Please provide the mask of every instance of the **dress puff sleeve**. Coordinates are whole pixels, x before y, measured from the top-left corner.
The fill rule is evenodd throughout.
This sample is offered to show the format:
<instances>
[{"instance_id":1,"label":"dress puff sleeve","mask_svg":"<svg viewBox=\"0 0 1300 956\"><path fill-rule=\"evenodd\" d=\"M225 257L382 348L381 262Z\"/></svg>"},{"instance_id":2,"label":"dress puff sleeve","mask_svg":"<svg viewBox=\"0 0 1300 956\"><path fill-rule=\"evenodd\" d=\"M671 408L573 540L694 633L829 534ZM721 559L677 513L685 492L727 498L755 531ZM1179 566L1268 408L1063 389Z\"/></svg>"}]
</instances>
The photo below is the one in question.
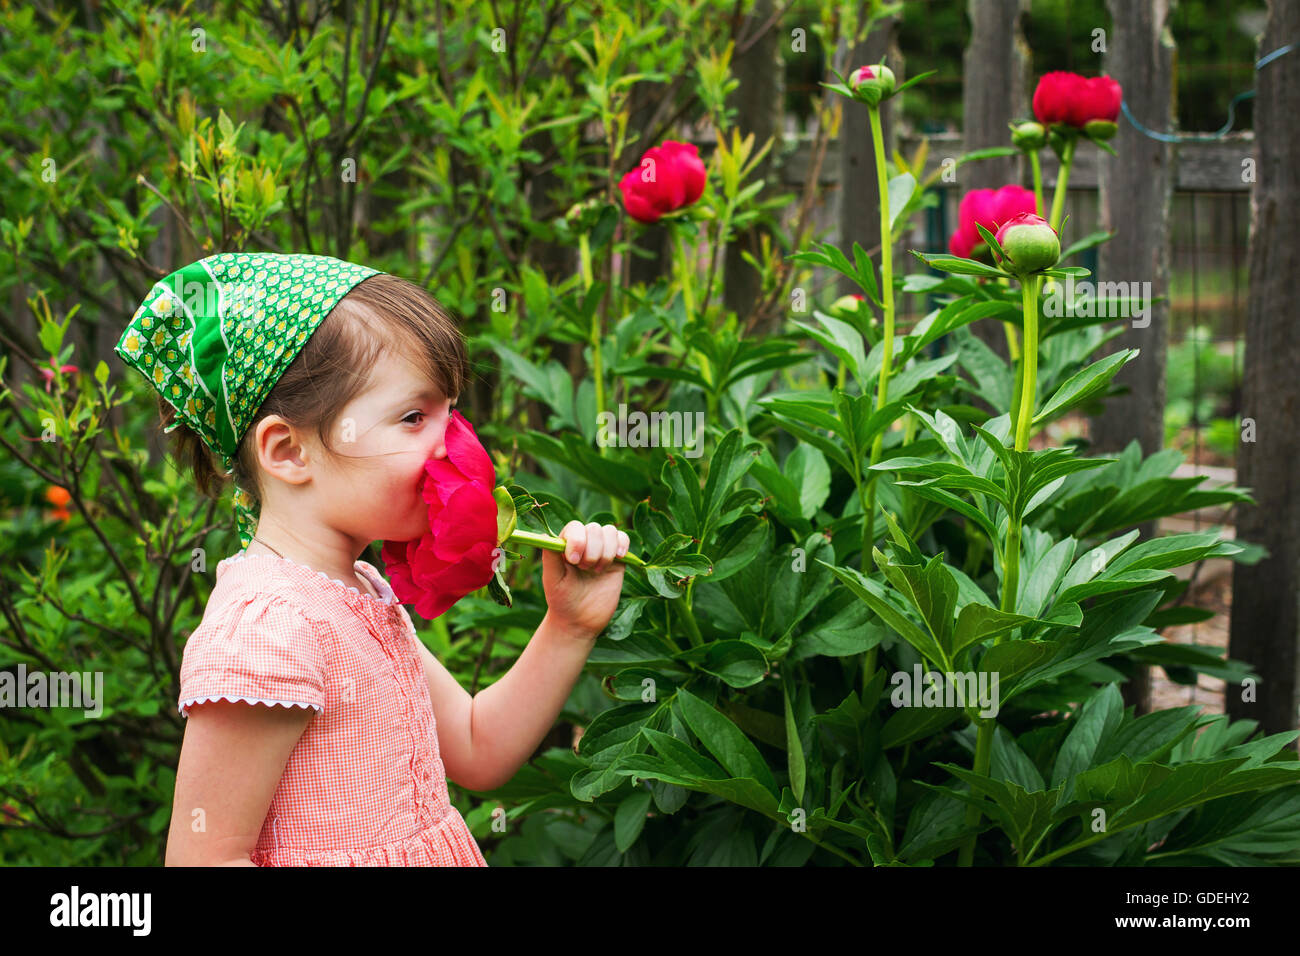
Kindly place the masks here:
<instances>
[{"instance_id":1,"label":"dress puff sleeve","mask_svg":"<svg viewBox=\"0 0 1300 956\"><path fill-rule=\"evenodd\" d=\"M206 615L185 644L180 676L179 711L186 718L191 704L221 699L324 710L326 661L319 634L298 608L284 598L273 594L244 595Z\"/></svg>"}]
</instances>

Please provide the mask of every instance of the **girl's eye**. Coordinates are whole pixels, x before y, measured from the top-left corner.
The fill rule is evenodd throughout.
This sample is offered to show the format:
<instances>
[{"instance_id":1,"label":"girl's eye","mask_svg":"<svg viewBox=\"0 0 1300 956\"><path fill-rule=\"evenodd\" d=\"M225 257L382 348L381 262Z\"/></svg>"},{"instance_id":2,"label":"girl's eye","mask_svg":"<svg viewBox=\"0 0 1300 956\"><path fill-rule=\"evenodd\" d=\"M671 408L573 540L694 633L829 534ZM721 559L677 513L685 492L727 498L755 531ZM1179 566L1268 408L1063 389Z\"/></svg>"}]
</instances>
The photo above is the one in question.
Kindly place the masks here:
<instances>
[{"instance_id":1,"label":"girl's eye","mask_svg":"<svg viewBox=\"0 0 1300 956\"><path fill-rule=\"evenodd\" d=\"M411 417L417 415L424 417L424 412L414 411L407 415L402 421L405 422L409 422L412 424L418 424L418 422L410 422Z\"/></svg>"}]
</instances>

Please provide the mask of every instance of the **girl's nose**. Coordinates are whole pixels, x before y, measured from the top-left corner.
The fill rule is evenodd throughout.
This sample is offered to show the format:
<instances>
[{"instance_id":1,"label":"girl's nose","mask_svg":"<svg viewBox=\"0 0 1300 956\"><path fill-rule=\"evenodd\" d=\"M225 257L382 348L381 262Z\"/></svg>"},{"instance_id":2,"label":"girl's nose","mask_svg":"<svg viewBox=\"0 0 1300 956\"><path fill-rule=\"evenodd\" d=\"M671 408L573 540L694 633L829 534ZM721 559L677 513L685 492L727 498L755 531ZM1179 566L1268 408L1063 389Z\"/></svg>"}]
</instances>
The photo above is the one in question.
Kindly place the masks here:
<instances>
[{"instance_id":1,"label":"girl's nose","mask_svg":"<svg viewBox=\"0 0 1300 956\"><path fill-rule=\"evenodd\" d=\"M426 459L441 459L446 457L446 449L445 432L436 438L427 452Z\"/></svg>"}]
</instances>

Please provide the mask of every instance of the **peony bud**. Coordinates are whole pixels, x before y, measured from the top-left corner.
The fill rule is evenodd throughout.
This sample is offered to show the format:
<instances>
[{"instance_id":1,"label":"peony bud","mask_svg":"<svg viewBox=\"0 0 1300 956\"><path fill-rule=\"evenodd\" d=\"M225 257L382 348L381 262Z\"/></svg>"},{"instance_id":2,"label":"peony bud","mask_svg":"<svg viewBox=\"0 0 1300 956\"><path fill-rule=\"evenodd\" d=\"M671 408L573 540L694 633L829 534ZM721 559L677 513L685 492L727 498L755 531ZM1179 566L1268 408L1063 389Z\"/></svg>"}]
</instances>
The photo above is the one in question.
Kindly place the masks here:
<instances>
[{"instance_id":1,"label":"peony bud","mask_svg":"<svg viewBox=\"0 0 1300 956\"><path fill-rule=\"evenodd\" d=\"M871 106L878 105L881 100L889 97L895 89L895 78L893 72L882 64L858 67L850 76L849 87L859 94Z\"/></svg>"},{"instance_id":2,"label":"peony bud","mask_svg":"<svg viewBox=\"0 0 1300 956\"><path fill-rule=\"evenodd\" d=\"M1013 128L1012 137L1012 144L1025 152L1040 150L1046 145L1046 130L1042 124L1035 122L1025 122Z\"/></svg>"},{"instance_id":3,"label":"peony bud","mask_svg":"<svg viewBox=\"0 0 1300 956\"><path fill-rule=\"evenodd\" d=\"M847 294L840 297L831 304L830 309L831 314L835 316L852 316L857 314L859 308L859 304L865 299L861 294Z\"/></svg>"},{"instance_id":4,"label":"peony bud","mask_svg":"<svg viewBox=\"0 0 1300 956\"><path fill-rule=\"evenodd\" d=\"M996 233L996 239L1010 261L1004 266L1010 271L1023 276L1050 268L1056 264L1060 257L1060 244L1058 235L1048 222L1038 215L1022 212L1002 225Z\"/></svg>"}]
</instances>

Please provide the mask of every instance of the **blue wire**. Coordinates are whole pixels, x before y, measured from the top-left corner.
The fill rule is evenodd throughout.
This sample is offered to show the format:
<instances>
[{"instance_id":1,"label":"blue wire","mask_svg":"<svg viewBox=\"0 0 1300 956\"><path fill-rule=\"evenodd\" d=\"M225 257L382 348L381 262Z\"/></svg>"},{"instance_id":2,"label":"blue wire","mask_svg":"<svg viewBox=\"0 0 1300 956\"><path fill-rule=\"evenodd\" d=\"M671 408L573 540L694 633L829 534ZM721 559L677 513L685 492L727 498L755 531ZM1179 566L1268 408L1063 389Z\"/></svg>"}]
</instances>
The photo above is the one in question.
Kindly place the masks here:
<instances>
[{"instance_id":1,"label":"blue wire","mask_svg":"<svg viewBox=\"0 0 1300 956\"><path fill-rule=\"evenodd\" d=\"M1135 129L1147 136L1159 141L1171 143L1202 141L1211 141L1223 138L1231 129L1234 123L1235 105L1238 101L1255 96L1255 89L1235 95L1229 103L1227 123L1218 131L1211 134L1169 134L1148 129L1136 120L1130 111L1126 100L1121 101L1121 111ZM1255 63L1256 72L1270 62L1286 53L1291 52L1296 46L1295 42L1276 49Z\"/></svg>"}]
</instances>

